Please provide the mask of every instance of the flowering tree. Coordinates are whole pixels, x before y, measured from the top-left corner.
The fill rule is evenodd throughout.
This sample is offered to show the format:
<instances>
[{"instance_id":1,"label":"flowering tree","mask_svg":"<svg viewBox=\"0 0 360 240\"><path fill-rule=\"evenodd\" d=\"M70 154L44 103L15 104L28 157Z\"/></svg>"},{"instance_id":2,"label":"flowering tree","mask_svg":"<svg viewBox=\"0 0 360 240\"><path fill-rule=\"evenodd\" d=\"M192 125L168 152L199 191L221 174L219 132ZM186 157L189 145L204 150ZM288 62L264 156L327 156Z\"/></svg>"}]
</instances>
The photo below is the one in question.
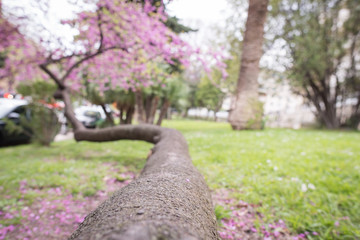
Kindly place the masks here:
<instances>
[{"instance_id":1,"label":"flowering tree","mask_svg":"<svg viewBox=\"0 0 360 240\"><path fill-rule=\"evenodd\" d=\"M62 22L77 30L77 36L71 46L57 44L41 39L31 48L23 49L19 54L15 52L8 54L13 45L0 49L6 53L5 67L12 65L21 68L24 57L18 57L26 52L27 67L35 68L31 71L16 71L16 79L27 80L39 74L55 82L65 104L65 115L74 128L74 133L76 141L111 141L123 139L141 140L156 144L150 154L146 165L140 177L127 187L116 193L89 216L84 221L70 239L146 239L151 238L184 239L217 239L216 222L209 192L203 177L194 167L189 156L185 139L175 130L148 125L123 126L94 130L88 130L76 119L71 105L70 94L82 88L82 80L85 72L89 81L98 86L100 91L105 91L112 87L118 87L136 92L143 87L153 85L156 80L146 65L150 62L166 62L172 64L175 59L186 66L189 57L194 51L163 23L166 18L162 5L155 10L148 0L142 4L121 0L98 0L95 11L84 11L78 14L76 19ZM4 72L5 76L11 72ZM23 45L16 49L22 49Z\"/></svg>"},{"instance_id":2,"label":"flowering tree","mask_svg":"<svg viewBox=\"0 0 360 240\"><path fill-rule=\"evenodd\" d=\"M155 7L148 1L143 1L143 4L131 3L123 1L107 1L103 0L96 3L96 11L83 11L73 20L63 21L63 24L69 25L78 32L72 46L67 47L59 41L54 44L54 39L48 40L41 39L35 51L29 51L30 47L16 48L29 55L24 58L19 58L19 54L10 54L17 59L30 59L32 64L26 63L26 71L16 71L16 80L27 80L32 76L39 75L38 67L46 74L46 78L53 80L58 86L62 95L67 94L71 91L77 91L83 87L83 78L85 73L88 82L97 86L98 90L102 92L112 89L120 88L126 91L130 90L135 93L139 110L141 110L141 89L158 84L158 80L153 71L154 62L165 63L172 65L187 65L191 55L197 55L198 60L202 61L205 67L212 61L224 69L225 67L221 64L222 58L212 54L213 58L206 63L205 57L200 57L199 52L193 49L180 39L178 35L166 26L166 16L162 5ZM76 120L72 115L67 98L63 96L66 106L66 115L75 128L77 127ZM17 62L12 59L7 66L17 66L25 65L21 62ZM139 122L149 122L141 118ZM59 46L54 49L53 45ZM139 116L144 115L139 112Z\"/></svg>"}]
</instances>

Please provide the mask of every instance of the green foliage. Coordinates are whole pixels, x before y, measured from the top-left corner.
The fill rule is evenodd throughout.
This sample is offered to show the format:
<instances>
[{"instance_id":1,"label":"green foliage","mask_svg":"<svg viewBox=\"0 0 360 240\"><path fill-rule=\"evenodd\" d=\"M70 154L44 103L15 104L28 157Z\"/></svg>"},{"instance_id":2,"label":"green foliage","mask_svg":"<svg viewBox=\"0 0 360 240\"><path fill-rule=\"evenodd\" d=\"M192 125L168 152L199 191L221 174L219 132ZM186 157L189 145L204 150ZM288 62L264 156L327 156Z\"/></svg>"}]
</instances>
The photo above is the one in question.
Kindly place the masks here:
<instances>
[{"instance_id":1,"label":"green foliage","mask_svg":"<svg viewBox=\"0 0 360 240\"><path fill-rule=\"evenodd\" d=\"M21 120L21 125L26 129L31 129L33 141L37 142L45 146L49 146L54 139L60 129L60 126L57 115L54 110L44 106L43 104L36 103L32 102L34 103L29 104L27 108L31 111L31 117L30 121L23 117Z\"/></svg>"},{"instance_id":2,"label":"green foliage","mask_svg":"<svg viewBox=\"0 0 360 240\"><path fill-rule=\"evenodd\" d=\"M174 32L177 33L184 33L196 31L196 30L190 28L180 23L179 24L179 19L176 17L171 17L171 16L167 18L165 22L165 25ZM162 0L154 0L152 1L151 2L152 6L155 6L157 11L159 7L164 6L164 1ZM131 2L141 2L143 5L145 2L145 0L139 0L141 1L135 0L131 0Z\"/></svg>"},{"instance_id":3,"label":"green foliage","mask_svg":"<svg viewBox=\"0 0 360 240\"><path fill-rule=\"evenodd\" d=\"M283 0L272 3L273 8L270 14L281 29L277 29L275 40L287 50L291 62L287 61L288 75L295 91L303 96L316 107L320 122L329 127L337 127L341 118L341 114L342 110L338 109L337 114L334 114L339 105L344 106L345 99L354 98L360 103L360 72L358 67L360 62L359 58L355 57L359 51L360 47L360 30L359 23L360 17L359 0ZM358 109L353 105L352 114L348 114L347 118L360 114Z\"/></svg>"},{"instance_id":4,"label":"green foliage","mask_svg":"<svg viewBox=\"0 0 360 240\"><path fill-rule=\"evenodd\" d=\"M54 109L47 107L46 104L54 103L55 101L53 95L56 90L56 86L54 84L48 83L44 81L35 81L37 82L20 84L17 89L20 94L31 97L31 101L27 107L26 107L30 114L21 116L20 121L20 125L23 130L24 131L32 136L32 140L48 147L54 139L60 128L60 126L57 115ZM10 124L7 128L11 128ZM17 131L20 131L18 127Z\"/></svg>"},{"instance_id":5,"label":"green foliage","mask_svg":"<svg viewBox=\"0 0 360 240\"><path fill-rule=\"evenodd\" d=\"M17 135L22 134L24 133L29 135L30 136L31 136L31 132L27 132L22 125L17 125L14 121L4 118L6 119L1 119L5 122L6 126L5 129L9 135Z\"/></svg>"},{"instance_id":6,"label":"green foliage","mask_svg":"<svg viewBox=\"0 0 360 240\"><path fill-rule=\"evenodd\" d=\"M47 82L40 80L30 83L23 83L18 85L17 89L18 93L22 94L24 96L29 96L31 97L33 101L40 101L48 103L52 103L54 100L53 95L57 89L57 87L55 84Z\"/></svg>"},{"instance_id":7,"label":"green foliage","mask_svg":"<svg viewBox=\"0 0 360 240\"><path fill-rule=\"evenodd\" d=\"M185 104L183 100L187 97L188 91L188 90L183 80L178 74L174 74L169 80L168 78L167 84L161 89L162 93L162 96L167 99L171 102L173 106L181 110L184 106Z\"/></svg>"},{"instance_id":8,"label":"green foliage","mask_svg":"<svg viewBox=\"0 0 360 240\"><path fill-rule=\"evenodd\" d=\"M168 17L165 23L165 25L173 31L173 32L178 33L185 33L198 31L196 30L186 26L179 23L179 19L175 16L176 17Z\"/></svg>"},{"instance_id":9,"label":"green foliage","mask_svg":"<svg viewBox=\"0 0 360 240\"><path fill-rule=\"evenodd\" d=\"M135 104L135 98L134 93L130 90L119 89L121 88L117 89L112 89L105 92L105 102L109 103L114 102L122 106L134 106Z\"/></svg>"},{"instance_id":10,"label":"green foliage","mask_svg":"<svg viewBox=\"0 0 360 240\"><path fill-rule=\"evenodd\" d=\"M308 130L281 130L274 129L259 131L249 131L233 132L228 124L199 121L172 121L164 123L164 127L171 127L179 129L187 139L194 164L204 176L210 188L225 188L237 190L234 197L252 204L261 205L258 209L265 217L265 221L272 222L276 220L283 219L292 231L300 233L307 231L319 232L320 236L312 239L355 239L360 237L360 189L358 185L360 177L359 164L360 148L359 144L360 136L359 132L347 132ZM302 184L306 184L307 190L302 192ZM315 189L308 188L309 184L313 184ZM340 222L340 226L335 226L336 221Z\"/></svg>"},{"instance_id":11,"label":"green foliage","mask_svg":"<svg viewBox=\"0 0 360 240\"><path fill-rule=\"evenodd\" d=\"M0 68L3 68L5 65L6 53L4 52L0 52Z\"/></svg>"},{"instance_id":12,"label":"green foliage","mask_svg":"<svg viewBox=\"0 0 360 240\"><path fill-rule=\"evenodd\" d=\"M225 97L225 93L220 89L220 87L211 82L208 76L205 75L201 80L198 86L198 88L196 94L196 100L197 104L196 105L200 107L204 107L215 112L219 111L221 108L223 101Z\"/></svg>"},{"instance_id":13,"label":"green foliage","mask_svg":"<svg viewBox=\"0 0 360 240\"><path fill-rule=\"evenodd\" d=\"M93 104L98 105L99 105L111 102L113 95L113 91L106 91L106 93L102 95L101 96L100 92L95 84L93 84L86 82L85 85L85 90L84 95L86 99L87 100ZM107 96L104 96L105 95Z\"/></svg>"},{"instance_id":14,"label":"green foliage","mask_svg":"<svg viewBox=\"0 0 360 240\"><path fill-rule=\"evenodd\" d=\"M72 140L68 141L53 143L51 148L44 147L30 144L26 145L1 148L0 151L0 184L1 188L0 195L0 210L7 206L15 206L22 203L18 201L22 197L19 191L19 182L26 181L31 188L45 188L62 187L74 195L90 196L104 187L104 177L115 173L109 169L112 163L121 169L126 167L126 171L135 171L139 172L145 164L145 158L152 145L142 142L124 141L119 144L119 142L97 143L84 142L76 143ZM36 192L28 192L25 197L26 202L31 202L36 200L40 196Z\"/></svg>"}]
</instances>

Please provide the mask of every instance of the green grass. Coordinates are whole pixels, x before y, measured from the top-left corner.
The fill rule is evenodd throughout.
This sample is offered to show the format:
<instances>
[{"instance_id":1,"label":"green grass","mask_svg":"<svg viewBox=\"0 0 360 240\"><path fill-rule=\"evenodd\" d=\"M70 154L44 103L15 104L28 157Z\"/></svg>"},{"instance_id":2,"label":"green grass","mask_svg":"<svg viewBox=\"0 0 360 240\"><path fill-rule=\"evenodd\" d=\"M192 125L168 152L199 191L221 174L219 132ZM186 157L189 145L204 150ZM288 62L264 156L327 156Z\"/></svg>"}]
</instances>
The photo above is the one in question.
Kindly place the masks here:
<instances>
[{"instance_id":1,"label":"green grass","mask_svg":"<svg viewBox=\"0 0 360 240\"><path fill-rule=\"evenodd\" d=\"M109 170L110 165L104 163L117 163L118 168L126 167L126 171L140 171L145 163L145 159L151 145L147 143L126 141L120 142L97 143L83 142L77 143L73 140L61 142L53 143L50 148L34 145L25 145L0 148L0 190L0 209L10 205L16 207L22 194L18 191L20 181L26 181L28 187L39 188L62 187L76 196L80 193L85 196L93 195L97 190L102 188L104 183L103 179L107 174L115 174ZM25 200L32 201L37 198L37 194L29 192L25 196Z\"/></svg>"},{"instance_id":2,"label":"green grass","mask_svg":"<svg viewBox=\"0 0 360 240\"><path fill-rule=\"evenodd\" d=\"M320 233L319 239L356 239L360 237L360 132L323 131L313 130L282 130L278 129L261 131L231 131L229 124L198 121L186 121L166 121L164 126L176 128L183 133L189 144L190 153L196 166L205 177L211 189L222 188L236 189L234 197L258 205L266 221L271 222L282 218L294 232L316 231ZM146 143L126 141L103 143L93 143L66 141L53 144L52 148L47 148L31 145L4 148L0 149L0 184L3 188L0 192L0 208L13 202L19 197L18 188L20 180L26 180L35 187L62 186L73 193L82 193L91 192L102 187L102 179L108 172L106 162L113 162L139 172L151 145ZM302 192L302 185L310 186L316 187ZM36 196L28 196L30 201ZM336 226L337 221L340 225Z\"/></svg>"},{"instance_id":3,"label":"green grass","mask_svg":"<svg viewBox=\"0 0 360 240\"><path fill-rule=\"evenodd\" d=\"M360 237L360 132L352 132L322 131L314 130L286 130L274 129L262 131L232 131L227 123L215 123L199 121L173 121L166 122L166 126L177 128L183 132L189 144L191 155L196 166L205 177L210 188L229 188L238 190L236 197L245 201L256 204L260 204L260 211L265 214L265 220L270 222L279 219L285 220L290 227L296 232L314 231L319 232L322 239L355 239ZM301 191L302 184L314 184L315 189L309 189L305 192ZM350 220L340 220L340 219L348 216ZM341 226L334 226L337 220Z\"/></svg>"}]
</instances>

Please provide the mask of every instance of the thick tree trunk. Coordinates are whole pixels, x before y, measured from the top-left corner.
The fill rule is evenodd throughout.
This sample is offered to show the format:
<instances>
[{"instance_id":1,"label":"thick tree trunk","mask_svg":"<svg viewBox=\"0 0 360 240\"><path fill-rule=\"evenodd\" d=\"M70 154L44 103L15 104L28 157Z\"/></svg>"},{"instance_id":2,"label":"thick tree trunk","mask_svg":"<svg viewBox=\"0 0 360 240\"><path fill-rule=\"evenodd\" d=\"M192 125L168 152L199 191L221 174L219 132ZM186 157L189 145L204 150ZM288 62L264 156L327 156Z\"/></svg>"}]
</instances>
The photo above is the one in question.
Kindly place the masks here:
<instances>
[{"instance_id":1,"label":"thick tree trunk","mask_svg":"<svg viewBox=\"0 0 360 240\"><path fill-rule=\"evenodd\" d=\"M116 239L123 240L182 239L219 239L216 219L209 190L204 179L194 166L188 152L188 147L185 139L178 131L157 126L145 124L135 126L131 125L125 125L93 130L87 129L77 120L73 112L68 92L64 89L62 93L65 104L65 114L74 127L74 136L77 141L91 141L98 142L122 140L122 139L147 141L155 145L140 176L131 183L114 194L86 217L84 221L69 239Z\"/></svg>"},{"instance_id":2,"label":"thick tree trunk","mask_svg":"<svg viewBox=\"0 0 360 240\"><path fill-rule=\"evenodd\" d=\"M156 144L155 145L140 176L127 186L116 193L86 217L84 221L69 239L121 239L128 240L137 239L141 240L154 239L218 239L216 227L216 220L209 190L203 178L193 165L189 155L186 142L182 135L176 130L163 128L152 125L143 124L135 126L120 126L104 129L91 130L83 129L75 132L75 140L80 141L111 141L123 139L141 140Z\"/></svg>"},{"instance_id":3,"label":"thick tree trunk","mask_svg":"<svg viewBox=\"0 0 360 240\"><path fill-rule=\"evenodd\" d=\"M261 129L262 115L261 110L258 106L258 87L259 63L262 53L262 49L264 26L267 12L268 0L250 0L249 3L248 18L247 18L245 35L244 39L240 71L237 87L237 92L234 107L231 112L229 118L229 122L234 130L249 129Z\"/></svg>"}]
</instances>

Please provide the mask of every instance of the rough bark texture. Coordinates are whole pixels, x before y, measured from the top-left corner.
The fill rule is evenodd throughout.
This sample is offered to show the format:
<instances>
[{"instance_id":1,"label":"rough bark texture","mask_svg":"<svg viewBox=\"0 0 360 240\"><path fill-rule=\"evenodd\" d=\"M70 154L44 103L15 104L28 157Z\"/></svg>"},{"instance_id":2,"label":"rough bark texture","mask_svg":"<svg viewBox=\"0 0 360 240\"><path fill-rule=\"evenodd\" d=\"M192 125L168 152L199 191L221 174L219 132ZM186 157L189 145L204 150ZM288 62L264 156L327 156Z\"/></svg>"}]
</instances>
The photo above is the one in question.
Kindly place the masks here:
<instances>
[{"instance_id":1,"label":"rough bark texture","mask_svg":"<svg viewBox=\"0 0 360 240\"><path fill-rule=\"evenodd\" d=\"M171 240L180 239L219 239L217 231L217 223L209 190L204 179L194 166L188 152L188 147L186 141L180 132L175 130L147 124L135 125L124 125L101 129L87 129L77 120L73 111L68 90L64 88L60 92L65 103L65 115L74 128L74 136L77 141L89 141L98 142L122 140L140 140L155 144L139 177L131 183L114 194L86 217L77 230L70 236L69 240L80 239L92 240L99 239L140 240L167 239Z\"/></svg>"},{"instance_id":2,"label":"rough bark texture","mask_svg":"<svg viewBox=\"0 0 360 240\"><path fill-rule=\"evenodd\" d=\"M128 240L137 239L141 240L154 239L218 239L215 216L209 190L202 176L193 165L189 155L186 141L178 131L145 124L134 126L119 126L106 129L92 130L82 129L75 132L75 140L80 141L84 140L91 141L111 141L123 139L142 140L155 144L140 177L116 193L86 217L84 221L69 239L121 239Z\"/></svg>"},{"instance_id":3,"label":"rough bark texture","mask_svg":"<svg viewBox=\"0 0 360 240\"><path fill-rule=\"evenodd\" d=\"M250 0L249 3L248 18L246 24L245 36L244 38L240 72L237 87L237 92L234 107L230 114L229 121L234 130L247 129L251 128L254 129L261 129L261 111L259 114L258 101L258 83L257 81L259 73L259 63L262 53L263 34L267 11L268 0Z\"/></svg>"}]
</instances>

